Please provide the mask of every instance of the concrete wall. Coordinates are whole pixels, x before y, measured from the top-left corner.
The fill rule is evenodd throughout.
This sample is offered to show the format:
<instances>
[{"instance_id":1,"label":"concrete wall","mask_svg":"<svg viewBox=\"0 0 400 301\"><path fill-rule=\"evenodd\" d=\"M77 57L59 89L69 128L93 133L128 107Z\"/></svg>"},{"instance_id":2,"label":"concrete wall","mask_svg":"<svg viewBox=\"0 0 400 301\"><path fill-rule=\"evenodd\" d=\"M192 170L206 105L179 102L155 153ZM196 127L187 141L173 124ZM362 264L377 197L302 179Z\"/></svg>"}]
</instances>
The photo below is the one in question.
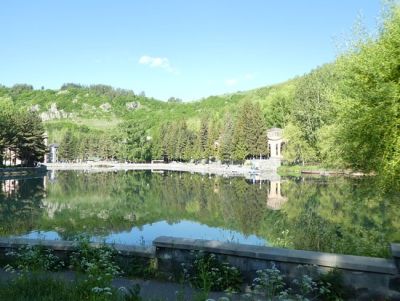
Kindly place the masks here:
<instances>
[{"instance_id":1,"label":"concrete wall","mask_svg":"<svg viewBox=\"0 0 400 301\"><path fill-rule=\"evenodd\" d=\"M273 262L281 272L290 278L298 277L298 265L314 265L317 272L323 273L336 268L340 269L343 273L345 283L355 289L367 289L372 287L375 289L388 289L393 281L398 277L398 270L393 259L377 258L336 254L308 251L294 250L261 246L257 246L227 243L217 241L197 240L168 237L159 237L152 243L156 248L156 256L158 260L158 267L161 272L168 273L174 273L176 268L183 262L189 263L192 258L193 250L199 250L216 254L222 260L227 261L241 270L245 279L250 282L255 276L257 270L266 268L270 268Z\"/></svg>"},{"instance_id":2,"label":"concrete wall","mask_svg":"<svg viewBox=\"0 0 400 301\"><path fill-rule=\"evenodd\" d=\"M181 264L191 262L194 256L193 251L202 251L215 254L221 261L226 261L241 270L245 280L251 283L255 276L257 270L271 267L272 262L280 269L282 273L290 279L299 276L299 265L309 269L316 273L324 273L335 268L339 269L343 274L345 282L348 286L360 291L376 290L387 291L391 289L400 290L399 262L400 258L400 244L391 244L393 258L389 259L335 254L309 251L294 250L261 246L247 245L206 240L197 240L162 236L157 238L153 242L153 247L143 247L114 244L115 249L119 252L119 260L123 263L124 269L129 269L130 264L140 259L145 264L154 259L157 261L157 270L166 277L180 276L182 271ZM7 251L18 248L24 245L41 245L54 250L57 255L64 258L71 252L75 251L78 245L74 242L60 241L45 241L25 239L0 239L0 263L4 263L6 259L4 255ZM93 243L92 247L100 244Z\"/></svg>"}]
</instances>

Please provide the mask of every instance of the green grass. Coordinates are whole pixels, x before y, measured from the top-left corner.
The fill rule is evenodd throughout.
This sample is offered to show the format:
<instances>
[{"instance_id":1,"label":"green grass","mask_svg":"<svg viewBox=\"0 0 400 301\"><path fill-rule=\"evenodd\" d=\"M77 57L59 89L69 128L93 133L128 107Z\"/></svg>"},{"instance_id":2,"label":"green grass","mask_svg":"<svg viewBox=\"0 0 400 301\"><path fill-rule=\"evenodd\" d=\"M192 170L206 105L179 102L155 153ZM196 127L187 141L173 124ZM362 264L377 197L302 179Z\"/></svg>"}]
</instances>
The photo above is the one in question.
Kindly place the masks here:
<instances>
[{"instance_id":1,"label":"green grass","mask_svg":"<svg viewBox=\"0 0 400 301\"><path fill-rule=\"evenodd\" d=\"M323 165L304 165L306 166L298 165L295 165L291 166L280 166L277 171L280 176L299 176L301 175L301 171L315 171L319 170L324 171L327 169L322 166Z\"/></svg>"},{"instance_id":2,"label":"green grass","mask_svg":"<svg viewBox=\"0 0 400 301\"><path fill-rule=\"evenodd\" d=\"M113 117L101 119L97 119L81 118L77 117L70 121L73 123L80 126L84 125L90 128L102 130L115 128L115 127L123 121L119 118ZM53 121L49 121L45 122L45 125L55 125L59 123L64 123L67 121L63 120L51 120Z\"/></svg>"},{"instance_id":3,"label":"green grass","mask_svg":"<svg viewBox=\"0 0 400 301\"><path fill-rule=\"evenodd\" d=\"M95 293L85 287L85 282L74 280L70 281L56 277L38 273L29 274L31 275L26 274L18 277L12 280L0 282L0 300L15 301L53 301L57 300L70 301L82 300L97 301L120 300L127 300L123 295L118 293L116 289L111 289L110 291L113 295L108 295Z\"/></svg>"},{"instance_id":4,"label":"green grass","mask_svg":"<svg viewBox=\"0 0 400 301\"><path fill-rule=\"evenodd\" d=\"M79 118L74 122L79 125L85 125L91 128L99 129L103 130L104 129L108 129L115 128L118 124L122 122L122 120L118 118L102 119L91 119Z\"/></svg>"}]
</instances>

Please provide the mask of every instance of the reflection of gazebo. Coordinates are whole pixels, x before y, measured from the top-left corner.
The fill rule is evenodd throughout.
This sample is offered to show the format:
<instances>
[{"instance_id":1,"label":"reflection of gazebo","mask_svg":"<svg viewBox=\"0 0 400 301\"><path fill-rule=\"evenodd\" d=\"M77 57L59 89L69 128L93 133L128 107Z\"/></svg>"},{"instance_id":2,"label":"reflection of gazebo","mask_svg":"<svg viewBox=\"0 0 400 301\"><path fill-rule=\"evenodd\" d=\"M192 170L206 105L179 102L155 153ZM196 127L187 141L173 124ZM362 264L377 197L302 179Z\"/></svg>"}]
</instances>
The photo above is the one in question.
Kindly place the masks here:
<instances>
[{"instance_id":1,"label":"reflection of gazebo","mask_svg":"<svg viewBox=\"0 0 400 301\"><path fill-rule=\"evenodd\" d=\"M281 191L281 181L270 181L269 184L269 190L267 198L267 207L273 210L280 210L284 203L286 203L287 199L287 198L282 196Z\"/></svg>"},{"instance_id":2,"label":"reflection of gazebo","mask_svg":"<svg viewBox=\"0 0 400 301\"><path fill-rule=\"evenodd\" d=\"M270 158L274 158L281 159L282 157L281 155L282 147L284 143L282 135L283 134L283 130L279 128L272 128L267 131L267 133L269 150L270 154Z\"/></svg>"}]
</instances>

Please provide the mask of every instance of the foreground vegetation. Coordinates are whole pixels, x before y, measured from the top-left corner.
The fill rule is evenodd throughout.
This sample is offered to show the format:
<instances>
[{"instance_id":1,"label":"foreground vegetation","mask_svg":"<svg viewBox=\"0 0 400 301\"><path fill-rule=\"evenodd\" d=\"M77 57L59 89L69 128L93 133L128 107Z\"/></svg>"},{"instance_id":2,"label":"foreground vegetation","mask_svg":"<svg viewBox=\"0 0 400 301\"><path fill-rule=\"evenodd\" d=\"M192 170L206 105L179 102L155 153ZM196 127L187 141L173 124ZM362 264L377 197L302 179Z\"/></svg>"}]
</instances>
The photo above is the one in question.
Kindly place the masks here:
<instances>
[{"instance_id":1,"label":"foreground vegetation","mask_svg":"<svg viewBox=\"0 0 400 301\"><path fill-rule=\"evenodd\" d=\"M129 300L142 300L140 296L140 286L124 287L117 288L110 282L123 273L121 268L115 261L117 252L111 247L103 245L98 248L91 247L86 240L81 240L78 249L68 259L69 264L75 271L79 272L74 279L66 278L67 275L50 273L65 268L65 263L50 251L40 246L32 247L26 246L5 255L10 256L11 264L7 264L5 268L9 272L18 274L7 282L0 281L0 299L5 300ZM271 268L257 271L257 276L251 285L252 291L239 297L248 300L307 300L339 300L347 294L340 273L336 271L320 276L312 266L299 266L294 280L287 279L272 262ZM192 254L193 259L191 263L182 265L183 269L178 277L183 289L185 285L190 285L196 288L191 300L207 300L211 291L223 291L227 293L223 300L228 300L233 293L238 297L243 286L240 271L226 262L220 262L214 254L197 252ZM178 290L176 300L184 300L184 290Z\"/></svg>"},{"instance_id":2,"label":"foreground vegetation","mask_svg":"<svg viewBox=\"0 0 400 301\"><path fill-rule=\"evenodd\" d=\"M115 260L116 251L111 247L103 245L98 248L91 247L86 239L81 239L79 243L77 251L72 253L64 262L51 251L41 246L26 246L22 247L16 251L9 252L6 254L9 258L8 263L5 267L5 271L17 275L7 282L0 282L0 300L99 300L140 300L139 295L140 288L136 287L129 289L122 289L118 290L111 285L111 281L122 273L121 269L117 264ZM55 274L49 272L61 271L67 269L67 265L77 273L72 279L64 274Z\"/></svg>"}]
</instances>

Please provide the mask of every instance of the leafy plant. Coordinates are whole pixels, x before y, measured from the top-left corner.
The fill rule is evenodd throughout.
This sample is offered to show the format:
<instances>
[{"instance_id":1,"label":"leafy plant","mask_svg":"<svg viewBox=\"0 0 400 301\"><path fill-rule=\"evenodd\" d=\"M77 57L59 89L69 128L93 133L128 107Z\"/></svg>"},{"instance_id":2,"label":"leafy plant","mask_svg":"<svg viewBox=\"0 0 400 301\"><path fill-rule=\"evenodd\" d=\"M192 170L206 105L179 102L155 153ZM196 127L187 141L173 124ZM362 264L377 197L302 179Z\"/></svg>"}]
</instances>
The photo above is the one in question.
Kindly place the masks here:
<instances>
[{"instance_id":1,"label":"leafy plant","mask_svg":"<svg viewBox=\"0 0 400 301\"><path fill-rule=\"evenodd\" d=\"M343 299L347 299L351 297L351 291L347 288L345 286L342 272L338 269L336 268L332 270L325 274L320 277L320 282L330 286L330 292L326 294L323 294L325 300L330 301L334 301Z\"/></svg>"},{"instance_id":2,"label":"leafy plant","mask_svg":"<svg viewBox=\"0 0 400 301\"><path fill-rule=\"evenodd\" d=\"M186 281L187 280L195 287L207 292L212 290L219 291L229 291L233 292L240 291L240 287L242 283L241 274L239 270L226 262L221 262L217 259L216 255L202 252L193 252L194 258L193 263L189 264L183 265L183 270Z\"/></svg>"},{"instance_id":3,"label":"leafy plant","mask_svg":"<svg viewBox=\"0 0 400 301\"><path fill-rule=\"evenodd\" d=\"M21 247L16 251L11 251L5 254L14 259L15 264L9 264L5 267L7 271L12 271L16 269L20 271L56 271L61 269L66 264L55 255L54 255L52 250L47 249L42 246L31 246L27 245Z\"/></svg>"},{"instance_id":4,"label":"leafy plant","mask_svg":"<svg viewBox=\"0 0 400 301\"><path fill-rule=\"evenodd\" d=\"M87 239L83 239L79 241L79 246L76 252L71 255L71 266L75 269L84 273L85 274L85 278L81 284L84 289L92 291L94 293L104 295L112 295L111 286L111 280L122 273L122 271L119 266L115 263L114 258L116 253L114 249L104 244L97 247L92 247Z\"/></svg>"},{"instance_id":5,"label":"leafy plant","mask_svg":"<svg viewBox=\"0 0 400 301\"><path fill-rule=\"evenodd\" d=\"M324 300L341 300L341 298L334 293L333 294L331 289L332 285L326 280L315 280L305 271L308 270L309 266L299 266L298 269L300 276L289 283L285 281L284 277L274 263L271 268L257 271L257 276L253 281L253 293L262 295L268 300L294 300L303 301L320 300L321 298Z\"/></svg>"},{"instance_id":6,"label":"leafy plant","mask_svg":"<svg viewBox=\"0 0 400 301\"><path fill-rule=\"evenodd\" d=\"M260 270L256 271L257 277L253 281L252 287L254 292L263 294L265 297L270 298L276 296L284 290L285 284L284 279L279 269L272 263L272 267L268 269Z\"/></svg>"}]
</instances>

